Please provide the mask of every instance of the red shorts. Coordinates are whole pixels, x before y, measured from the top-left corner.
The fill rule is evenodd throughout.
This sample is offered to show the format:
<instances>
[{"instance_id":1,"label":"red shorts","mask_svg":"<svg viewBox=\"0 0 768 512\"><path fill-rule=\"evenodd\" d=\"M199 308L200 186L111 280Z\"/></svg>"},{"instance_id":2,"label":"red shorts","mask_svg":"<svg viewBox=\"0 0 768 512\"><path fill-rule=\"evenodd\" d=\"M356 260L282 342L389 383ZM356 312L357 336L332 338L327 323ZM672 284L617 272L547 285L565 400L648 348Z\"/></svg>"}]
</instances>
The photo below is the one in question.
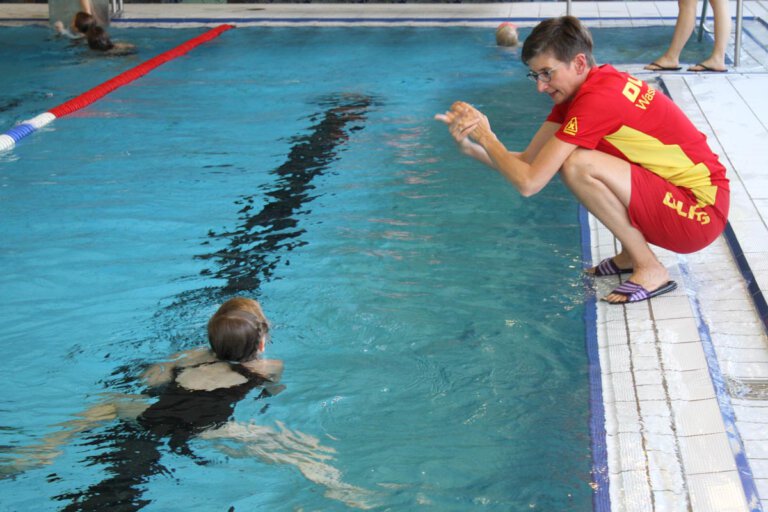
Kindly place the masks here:
<instances>
[{"instance_id":1,"label":"red shorts","mask_svg":"<svg viewBox=\"0 0 768 512\"><path fill-rule=\"evenodd\" d=\"M715 206L698 207L696 197L688 190L676 186L650 171L635 164L631 164L631 196L629 208L629 215L632 225L643 233L648 243L679 253L691 253L704 248L716 239L723 231L727 218L729 206L729 190L718 187Z\"/></svg>"}]
</instances>

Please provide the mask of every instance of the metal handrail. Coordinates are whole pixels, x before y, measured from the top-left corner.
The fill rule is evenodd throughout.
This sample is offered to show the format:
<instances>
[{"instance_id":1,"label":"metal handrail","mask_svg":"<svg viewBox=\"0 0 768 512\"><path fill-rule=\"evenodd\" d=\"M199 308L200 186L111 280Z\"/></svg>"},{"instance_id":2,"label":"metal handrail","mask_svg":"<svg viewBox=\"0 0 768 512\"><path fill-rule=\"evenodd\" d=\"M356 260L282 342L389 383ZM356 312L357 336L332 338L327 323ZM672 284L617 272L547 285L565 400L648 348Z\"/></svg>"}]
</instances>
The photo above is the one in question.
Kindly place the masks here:
<instances>
[{"instance_id":1,"label":"metal handrail","mask_svg":"<svg viewBox=\"0 0 768 512\"><path fill-rule=\"evenodd\" d=\"M743 0L737 0L737 11L735 33L734 63L734 67L738 67L740 64L740 59L742 39L743 21Z\"/></svg>"}]
</instances>

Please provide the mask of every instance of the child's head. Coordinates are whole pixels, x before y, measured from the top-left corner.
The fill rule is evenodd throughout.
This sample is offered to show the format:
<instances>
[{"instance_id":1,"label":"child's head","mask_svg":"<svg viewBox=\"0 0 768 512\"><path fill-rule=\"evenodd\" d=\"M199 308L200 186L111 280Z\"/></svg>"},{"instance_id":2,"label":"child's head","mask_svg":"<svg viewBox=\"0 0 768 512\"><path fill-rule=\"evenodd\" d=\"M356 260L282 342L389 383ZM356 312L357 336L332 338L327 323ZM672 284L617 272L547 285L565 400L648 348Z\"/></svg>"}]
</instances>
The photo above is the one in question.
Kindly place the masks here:
<instances>
[{"instance_id":1,"label":"child's head","mask_svg":"<svg viewBox=\"0 0 768 512\"><path fill-rule=\"evenodd\" d=\"M221 359L232 361L245 362L256 358L259 352L263 350L270 326L258 302L251 299L238 297L229 300L221 306L208 322L208 336L211 347L215 354Z\"/></svg>"},{"instance_id":2,"label":"child's head","mask_svg":"<svg viewBox=\"0 0 768 512\"><path fill-rule=\"evenodd\" d=\"M112 49L114 45L111 41L106 31L100 26L93 24L88 30L86 35L89 47L94 50L105 51Z\"/></svg>"},{"instance_id":3,"label":"child's head","mask_svg":"<svg viewBox=\"0 0 768 512\"><path fill-rule=\"evenodd\" d=\"M94 17L90 14L80 11L74 16L73 23L74 28L81 33L87 34L90 28L96 23Z\"/></svg>"}]
</instances>

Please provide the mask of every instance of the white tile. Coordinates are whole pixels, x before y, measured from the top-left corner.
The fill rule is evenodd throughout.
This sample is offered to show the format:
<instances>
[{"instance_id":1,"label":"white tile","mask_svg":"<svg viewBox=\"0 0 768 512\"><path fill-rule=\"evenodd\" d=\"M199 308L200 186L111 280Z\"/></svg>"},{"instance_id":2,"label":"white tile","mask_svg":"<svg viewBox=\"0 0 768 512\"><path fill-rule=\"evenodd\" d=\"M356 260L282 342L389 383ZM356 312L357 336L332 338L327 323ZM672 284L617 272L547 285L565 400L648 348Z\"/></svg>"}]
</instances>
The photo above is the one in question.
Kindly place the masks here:
<instances>
[{"instance_id":1,"label":"white tile","mask_svg":"<svg viewBox=\"0 0 768 512\"><path fill-rule=\"evenodd\" d=\"M600 13L597 2L572 2L572 15L583 18L591 18L599 16Z\"/></svg>"},{"instance_id":2,"label":"white tile","mask_svg":"<svg viewBox=\"0 0 768 512\"><path fill-rule=\"evenodd\" d=\"M636 392L631 372L619 372L611 374L611 382L613 394L615 402L630 402L634 404L636 400Z\"/></svg>"},{"instance_id":3,"label":"white tile","mask_svg":"<svg viewBox=\"0 0 768 512\"><path fill-rule=\"evenodd\" d=\"M744 445L745 451L750 459L754 458L757 459L768 459L768 443L760 441L742 440Z\"/></svg>"},{"instance_id":4,"label":"white tile","mask_svg":"<svg viewBox=\"0 0 768 512\"><path fill-rule=\"evenodd\" d=\"M720 433L725 431L721 411L715 398L706 400L690 401L672 401L672 407L675 415L676 431L679 437L691 436Z\"/></svg>"},{"instance_id":5,"label":"white tile","mask_svg":"<svg viewBox=\"0 0 768 512\"><path fill-rule=\"evenodd\" d=\"M708 368L703 348L700 342L691 342L689 343L661 344L662 360L666 371L678 371L705 370Z\"/></svg>"},{"instance_id":6,"label":"white tile","mask_svg":"<svg viewBox=\"0 0 768 512\"><path fill-rule=\"evenodd\" d=\"M690 508L688 505L687 495L684 491L676 492L665 490L653 490L654 498L655 510L661 511L678 512L689 512Z\"/></svg>"},{"instance_id":7,"label":"white tile","mask_svg":"<svg viewBox=\"0 0 768 512\"><path fill-rule=\"evenodd\" d=\"M747 311L730 312L723 321L711 322L710 329L712 333L722 334L726 336L751 336L758 335L765 331L762 322L756 317L754 309Z\"/></svg>"},{"instance_id":8,"label":"white tile","mask_svg":"<svg viewBox=\"0 0 768 512\"><path fill-rule=\"evenodd\" d=\"M649 460L649 464L654 465L661 465L661 467L667 467L664 465L674 465L682 467L682 464L677 457L678 448L677 444L678 442L675 434L664 434L650 431L650 429L646 429L646 449Z\"/></svg>"},{"instance_id":9,"label":"white tile","mask_svg":"<svg viewBox=\"0 0 768 512\"><path fill-rule=\"evenodd\" d=\"M667 388L670 398L677 401L703 400L714 398L715 394L710 375L708 369L701 369L683 372L667 373Z\"/></svg>"},{"instance_id":10,"label":"white tile","mask_svg":"<svg viewBox=\"0 0 768 512\"><path fill-rule=\"evenodd\" d=\"M643 449L642 437L639 433L631 432L623 432L618 434L619 450L620 450L622 465L622 471L629 471L640 470L644 471L646 467L646 458Z\"/></svg>"},{"instance_id":11,"label":"white tile","mask_svg":"<svg viewBox=\"0 0 768 512\"><path fill-rule=\"evenodd\" d=\"M634 372L634 378L636 386L652 386L663 387L663 382L662 371L653 369L655 370L639 370Z\"/></svg>"},{"instance_id":12,"label":"white tile","mask_svg":"<svg viewBox=\"0 0 768 512\"><path fill-rule=\"evenodd\" d=\"M658 10L662 16L676 18L678 14L678 8L677 4L673 2L662 1L660 2L655 2Z\"/></svg>"},{"instance_id":13,"label":"white tile","mask_svg":"<svg viewBox=\"0 0 768 512\"><path fill-rule=\"evenodd\" d=\"M753 478L757 478L761 477L764 478L768 478L768 460L762 459L753 459L749 461L750 469L752 470Z\"/></svg>"},{"instance_id":14,"label":"white tile","mask_svg":"<svg viewBox=\"0 0 768 512\"><path fill-rule=\"evenodd\" d=\"M731 403L738 420L750 423L762 423L768 432L768 406L765 401L747 400L741 400L732 397Z\"/></svg>"},{"instance_id":15,"label":"white tile","mask_svg":"<svg viewBox=\"0 0 768 512\"><path fill-rule=\"evenodd\" d=\"M638 400L643 400L652 401L657 400L659 401L666 400L667 396L666 390L661 386L637 386L636 391Z\"/></svg>"},{"instance_id":16,"label":"white tile","mask_svg":"<svg viewBox=\"0 0 768 512\"><path fill-rule=\"evenodd\" d=\"M752 348L746 348L732 347L727 350L726 354L729 360L741 363L768 363L768 347ZM744 337L742 338L749 339L749 337Z\"/></svg>"},{"instance_id":17,"label":"white tile","mask_svg":"<svg viewBox=\"0 0 768 512\"><path fill-rule=\"evenodd\" d=\"M768 441L768 424L764 423L759 423L739 422L738 429L741 437L743 441ZM768 464L767 460L765 464Z\"/></svg>"},{"instance_id":18,"label":"white tile","mask_svg":"<svg viewBox=\"0 0 768 512\"><path fill-rule=\"evenodd\" d=\"M629 11L627 7L625 2L601 2L597 4L601 17L629 17Z\"/></svg>"},{"instance_id":19,"label":"white tile","mask_svg":"<svg viewBox=\"0 0 768 512\"><path fill-rule=\"evenodd\" d=\"M749 510L738 473L734 470L724 473L688 476L688 480L692 509L698 512L748 512Z\"/></svg>"},{"instance_id":20,"label":"white tile","mask_svg":"<svg viewBox=\"0 0 768 512\"><path fill-rule=\"evenodd\" d=\"M660 320L656 322L659 340L662 343L684 343L699 340L698 328L694 319L691 318L687 319L678 319Z\"/></svg>"},{"instance_id":21,"label":"white tile","mask_svg":"<svg viewBox=\"0 0 768 512\"><path fill-rule=\"evenodd\" d=\"M763 510L768 510L768 498L762 498L768 496L768 479L759 479L755 481L758 494L761 497L763 506Z\"/></svg>"},{"instance_id":22,"label":"white tile","mask_svg":"<svg viewBox=\"0 0 768 512\"><path fill-rule=\"evenodd\" d=\"M640 418L636 402L632 401L633 402L617 402L613 404L617 425L618 423L619 432L624 433L628 432L639 433L640 431Z\"/></svg>"},{"instance_id":23,"label":"white tile","mask_svg":"<svg viewBox=\"0 0 768 512\"><path fill-rule=\"evenodd\" d=\"M638 344L632 343L630 347L632 358L647 358L658 359L659 353L656 344Z\"/></svg>"},{"instance_id":24,"label":"white tile","mask_svg":"<svg viewBox=\"0 0 768 512\"><path fill-rule=\"evenodd\" d=\"M641 416L643 417L644 421L651 417L663 418L671 421L671 410L666 401L639 401L639 405Z\"/></svg>"},{"instance_id":25,"label":"white tile","mask_svg":"<svg viewBox=\"0 0 768 512\"><path fill-rule=\"evenodd\" d=\"M608 347L608 359L607 364L604 370L613 373L629 372L631 368L630 363L630 348L626 345L612 345Z\"/></svg>"},{"instance_id":26,"label":"white tile","mask_svg":"<svg viewBox=\"0 0 768 512\"><path fill-rule=\"evenodd\" d=\"M694 316L688 298L686 297L661 296L651 301L653 312L653 316L655 320L682 318L690 318Z\"/></svg>"},{"instance_id":27,"label":"white tile","mask_svg":"<svg viewBox=\"0 0 768 512\"><path fill-rule=\"evenodd\" d=\"M671 415L665 416L643 416L641 420L643 425L643 431L649 435L649 441L646 446L650 449L651 446L658 447L658 443L667 440L672 443L670 447L674 450L676 442L672 426ZM651 438L654 442L650 442Z\"/></svg>"},{"instance_id":28,"label":"white tile","mask_svg":"<svg viewBox=\"0 0 768 512\"><path fill-rule=\"evenodd\" d=\"M644 468L643 470L628 471L621 474L619 482L622 508L624 512L645 512L652 510L651 491Z\"/></svg>"},{"instance_id":29,"label":"white tile","mask_svg":"<svg viewBox=\"0 0 768 512\"><path fill-rule=\"evenodd\" d=\"M768 378L768 363L737 362L729 361L725 361L720 363L722 369L725 374L735 379L746 380L764 379Z\"/></svg>"},{"instance_id":30,"label":"white tile","mask_svg":"<svg viewBox=\"0 0 768 512\"><path fill-rule=\"evenodd\" d=\"M731 223L740 245L742 249L745 253L763 253L768 252L768 232L762 219L758 220L743 221L737 219ZM768 181L766 185L768 189Z\"/></svg>"},{"instance_id":31,"label":"white tile","mask_svg":"<svg viewBox=\"0 0 768 512\"><path fill-rule=\"evenodd\" d=\"M633 18L658 17L660 14L654 2L640 1L626 2L626 5L630 15Z\"/></svg>"},{"instance_id":32,"label":"white tile","mask_svg":"<svg viewBox=\"0 0 768 512\"><path fill-rule=\"evenodd\" d=\"M734 471L736 467L732 451L725 433L679 438L680 450L686 474L690 476L700 474Z\"/></svg>"},{"instance_id":33,"label":"white tile","mask_svg":"<svg viewBox=\"0 0 768 512\"><path fill-rule=\"evenodd\" d=\"M636 371L659 370L661 369L661 365L659 360L656 355L652 356L637 356L633 354L632 358L632 362L633 366Z\"/></svg>"}]
</instances>

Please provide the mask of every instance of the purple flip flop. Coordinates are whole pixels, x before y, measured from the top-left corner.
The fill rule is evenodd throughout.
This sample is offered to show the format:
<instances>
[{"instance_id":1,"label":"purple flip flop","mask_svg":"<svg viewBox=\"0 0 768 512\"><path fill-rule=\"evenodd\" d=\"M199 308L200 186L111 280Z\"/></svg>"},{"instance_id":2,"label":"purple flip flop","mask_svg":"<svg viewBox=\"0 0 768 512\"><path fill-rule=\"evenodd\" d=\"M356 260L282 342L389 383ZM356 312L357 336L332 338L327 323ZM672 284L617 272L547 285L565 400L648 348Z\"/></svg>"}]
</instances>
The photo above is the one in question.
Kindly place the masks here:
<instances>
[{"instance_id":1,"label":"purple flip flop","mask_svg":"<svg viewBox=\"0 0 768 512\"><path fill-rule=\"evenodd\" d=\"M623 295L627 297L627 301L623 302L614 302L608 301L604 298L600 299L613 304L623 304L643 301L672 291L678 287L676 281L670 281L650 292L642 286L630 280L627 280L611 292L612 293Z\"/></svg>"},{"instance_id":2,"label":"purple flip flop","mask_svg":"<svg viewBox=\"0 0 768 512\"><path fill-rule=\"evenodd\" d=\"M596 277L602 277L606 276L619 275L625 273L632 273L634 269L623 269L619 268L613 260L613 258L604 258L598 265L594 267L594 273L590 272L587 273Z\"/></svg>"}]
</instances>

